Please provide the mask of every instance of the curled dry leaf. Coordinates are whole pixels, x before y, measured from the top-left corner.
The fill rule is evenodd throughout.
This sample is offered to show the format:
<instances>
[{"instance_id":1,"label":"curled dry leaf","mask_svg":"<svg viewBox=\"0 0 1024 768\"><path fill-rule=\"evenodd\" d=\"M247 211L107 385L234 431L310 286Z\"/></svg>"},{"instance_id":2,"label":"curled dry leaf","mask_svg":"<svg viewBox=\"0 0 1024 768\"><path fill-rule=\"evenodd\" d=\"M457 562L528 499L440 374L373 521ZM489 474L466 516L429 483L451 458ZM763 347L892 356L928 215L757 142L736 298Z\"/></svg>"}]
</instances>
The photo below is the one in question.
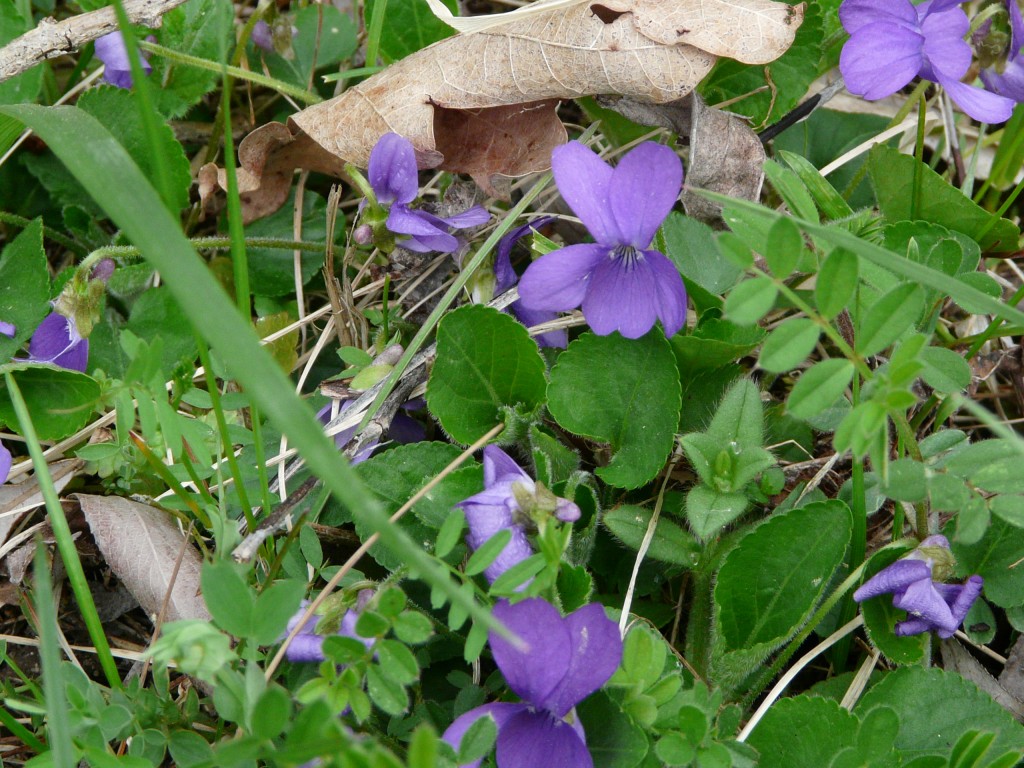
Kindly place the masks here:
<instances>
[{"instance_id":1,"label":"curled dry leaf","mask_svg":"<svg viewBox=\"0 0 1024 768\"><path fill-rule=\"evenodd\" d=\"M209 619L210 615L199 592L201 560L199 552L186 538L167 514L155 508L123 498L79 494L75 497L79 502L94 539L107 564L147 613L153 616L159 613L169 588L171 592L164 620ZM180 555L181 562L175 575L175 569Z\"/></svg>"},{"instance_id":2,"label":"curled dry leaf","mask_svg":"<svg viewBox=\"0 0 1024 768\"><path fill-rule=\"evenodd\" d=\"M0 485L0 546L6 542L9 534L23 514L45 503L37 480L34 475L20 481ZM62 491L85 464L80 459L65 459L49 464L49 471L58 494Z\"/></svg>"},{"instance_id":3,"label":"curled dry leaf","mask_svg":"<svg viewBox=\"0 0 1024 768\"><path fill-rule=\"evenodd\" d=\"M435 7L435 11L461 33L411 55L336 97L295 114L288 123L295 133L303 133L332 155L365 168L372 148L383 133L395 132L410 140L417 149L420 167L465 171L492 194L500 176L519 176L548 168L551 149L565 141L565 132L553 111L559 100L598 94L621 95L652 104L677 100L691 92L721 55L749 63L766 63L779 57L790 45L802 20L803 7L767 0L556 0L491 17L460 19ZM473 134L473 147L460 147L460 137ZM277 179L261 181L262 185L281 183ZM267 197L284 200L280 192Z\"/></svg>"}]
</instances>

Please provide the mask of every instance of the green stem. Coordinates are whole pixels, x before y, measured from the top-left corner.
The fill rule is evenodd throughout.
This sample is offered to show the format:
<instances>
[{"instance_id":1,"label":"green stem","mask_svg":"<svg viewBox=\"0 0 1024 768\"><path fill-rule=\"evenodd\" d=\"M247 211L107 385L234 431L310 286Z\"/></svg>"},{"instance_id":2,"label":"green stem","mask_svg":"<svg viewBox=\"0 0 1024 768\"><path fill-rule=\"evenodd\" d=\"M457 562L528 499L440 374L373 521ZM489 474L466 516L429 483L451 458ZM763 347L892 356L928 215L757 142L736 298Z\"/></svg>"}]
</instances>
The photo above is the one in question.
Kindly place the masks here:
<instances>
[{"instance_id":1,"label":"green stem","mask_svg":"<svg viewBox=\"0 0 1024 768\"><path fill-rule=\"evenodd\" d=\"M387 0L375 0L367 33L367 45L366 64L372 67L377 65L384 20L387 4Z\"/></svg>"},{"instance_id":2,"label":"green stem","mask_svg":"<svg viewBox=\"0 0 1024 768\"><path fill-rule=\"evenodd\" d=\"M93 600L76 547L33 424L22 394L13 375L8 371L5 380L11 401L34 466L36 479L44 499L54 537L83 620L108 683L112 688L120 690L122 686L115 663Z\"/></svg>"},{"instance_id":3,"label":"green stem","mask_svg":"<svg viewBox=\"0 0 1024 768\"><path fill-rule=\"evenodd\" d=\"M225 70L222 74L224 137L225 170L227 191L227 217L230 237L236 305L240 314L248 322L252 322L252 306L249 291L249 275L241 203L238 189L234 147L231 129L231 110L230 106L231 80Z\"/></svg>"},{"instance_id":4,"label":"green stem","mask_svg":"<svg viewBox=\"0 0 1024 768\"><path fill-rule=\"evenodd\" d=\"M139 41L138 46L145 51L156 54L176 63L195 67L220 74L226 69L228 74L233 78L248 81L271 89L290 96L308 104L315 104L323 101L318 95L282 81L240 68L236 66L226 65L175 51L157 44L146 41Z\"/></svg>"},{"instance_id":5,"label":"green stem","mask_svg":"<svg viewBox=\"0 0 1024 768\"><path fill-rule=\"evenodd\" d=\"M924 168L923 155L925 140L926 115L927 103L923 93L919 97L917 133L914 156L916 161L914 169L913 187L912 189L911 220L917 220L919 216L923 183L923 172Z\"/></svg>"},{"instance_id":6,"label":"green stem","mask_svg":"<svg viewBox=\"0 0 1024 768\"><path fill-rule=\"evenodd\" d=\"M706 679L710 668L712 632L712 612L714 579L712 569L714 558L705 550L698 565L691 573L691 602L687 620L685 644L685 655L699 675Z\"/></svg>"},{"instance_id":7,"label":"green stem","mask_svg":"<svg viewBox=\"0 0 1024 768\"><path fill-rule=\"evenodd\" d=\"M87 253L87 249L80 244L60 233L44 225L43 230L44 237L68 249L77 255L82 256ZM0 223L6 224L18 227L23 229L33 222L33 220L11 213L0 211Z\"/></svg>"},{"instance_id":8,"label":"green stem","mask_svg":"<svg viewBox=\"0 0 1024 768\"><path fill-rule=\"evenodd\" d=\"M61 669L58 618L53 592L50 567L41 538L37 535L34 568L36 615L37 630L40 641L40 653L48 730L47 734L53 765L62 766L76 766L75 753L68 710L68 704Z\"/></svg>"}]
</instances>

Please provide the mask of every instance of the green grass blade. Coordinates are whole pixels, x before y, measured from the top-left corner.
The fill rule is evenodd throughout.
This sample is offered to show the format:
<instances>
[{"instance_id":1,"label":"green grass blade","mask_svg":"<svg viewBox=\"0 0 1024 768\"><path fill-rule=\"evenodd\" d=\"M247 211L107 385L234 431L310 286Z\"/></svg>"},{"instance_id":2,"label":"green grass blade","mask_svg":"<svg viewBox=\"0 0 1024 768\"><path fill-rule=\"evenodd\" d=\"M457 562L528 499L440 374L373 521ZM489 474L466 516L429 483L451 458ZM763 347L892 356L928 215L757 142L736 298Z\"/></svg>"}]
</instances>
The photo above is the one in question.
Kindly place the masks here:
<instances>
[{"instance_id":1,"label":"green grass blade","mask_svg":"<svg viewBox=\"0 0 1024 768\"><path fill-rule=\"evenodd\" d=\"M402 557L414 573L442 592L450 601L490 628L499 626L490 612L477 605L472 596L461 592L442 564L427 554L398 527L390 525L380 502L370 493L325 434L313 414L295 392L292 383L260 342L250 323L241 316L160 201L159 196L123 148L97 120L74 107L0 106L0 113L14 116L32 128L49 146L95 200L159 272L180 306L215 350L252 399L298 450L310 468L336 497L380 536L383 543Z\"/></svg>"},{"instance_id":2,"label":"green grass blade","mask_svg":"<svg viewBox=\"0 0 1024 768\"><path fill-rule=\"evenodd\" d=\"M52 581L43 543L37 539L37 547L34 562L34 573L37 621L40 640L40 653L47 720L47 736L54 766L72 766L76 764L66 694L62 680L61 659L58 638L57 611L53 600ZM8 374L8 385L12 385L12 379Z\"/></svg>"}]
</instances>

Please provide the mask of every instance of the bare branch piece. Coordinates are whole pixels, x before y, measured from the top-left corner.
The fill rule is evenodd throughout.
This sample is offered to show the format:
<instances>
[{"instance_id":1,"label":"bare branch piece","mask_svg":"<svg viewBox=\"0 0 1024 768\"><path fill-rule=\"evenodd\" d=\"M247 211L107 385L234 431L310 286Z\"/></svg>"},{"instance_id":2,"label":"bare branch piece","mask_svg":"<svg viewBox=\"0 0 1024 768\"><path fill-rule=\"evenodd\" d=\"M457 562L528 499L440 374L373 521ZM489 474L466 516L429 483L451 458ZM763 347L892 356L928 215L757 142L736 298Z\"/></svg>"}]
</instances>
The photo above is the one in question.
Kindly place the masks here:
<instances>
[{"instance_id":1,"label":"bare branch piece","mask_svg":"<svg viewBox=\"0 0 1024 768\"><path fill-rule=\"evenodd\" d=\"M73 53L86 44L118 29L114 7L107 7L58 22L50 18L43 19L36 27L12 41L0 50L0 83L29 69L44 60ZM185 2L185 0L125 0L124 5L125 11L133 23L152 28L160 27L162 15Z\"/></svg>"}]
</instances>

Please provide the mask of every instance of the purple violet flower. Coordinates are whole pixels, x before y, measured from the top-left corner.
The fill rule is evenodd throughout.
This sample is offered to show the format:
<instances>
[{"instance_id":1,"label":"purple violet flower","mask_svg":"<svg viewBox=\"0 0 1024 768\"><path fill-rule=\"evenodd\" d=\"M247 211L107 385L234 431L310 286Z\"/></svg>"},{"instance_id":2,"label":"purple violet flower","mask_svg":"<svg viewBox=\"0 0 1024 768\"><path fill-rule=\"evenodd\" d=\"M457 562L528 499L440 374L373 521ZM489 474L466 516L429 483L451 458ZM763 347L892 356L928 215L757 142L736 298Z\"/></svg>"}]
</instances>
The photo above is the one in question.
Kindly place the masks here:
<instances>
[{"instance_id":1,"label":"purple violet flower","mask_svg":"<svg viewBox=\"0 0 1024 768\"><path fill-rule=\"evenodd\" d=\"M947 570L951 562L948 539L940 535L926 537L911 553L875 574L854 593L854 601L861 602L883 594L892 594L894 607L907 611L909 618L896 624L895 631L896 636L909 636L933 630L942 638L950 638L964 620L969 609L982 591L983 579L977 575L970 576L963 584L947 584L934 581L933 569Z\"/></svg>"},{"instance_id":2,"label":"purple violet flower","mask_svg":"<svg viewBox=\"0 0 1024 768\"><path fill-rule=\"evenodd\" d=\"M574 141L553 150L552 167L559 191L596 240L594 244L574 244L545 255L529 266L518 284L522 307L529 310L568 311L582 305L583 315L594 332L604 336L618 330L625 338L639 338L648 332L660 318L666 336L673 336L686 320L686 293L679 271L662 253L647 248L678 198L683 176L682 163L672 149L648 141L629 151L613 169L585 145Z\"/></svg>"},{"instance_id":3,"label":"purple violet flower","mask_svg":"<svg viewBox=\"0 0 1024 768\"><path fill-rule=\"evenodd\" d=\"M12 454L10 452L2 442L0 442L0 484L5 483L7 479L13 464Z\"/></svg>"},{"instance_id":4,"label":"purple violet flower","mask_svg":"<svg viewBox=\"0 0 1024 768\"><path fill-rule=\"evenodd\" d=\"M507 529L511 531L511 538L499 555L483 572L491 584L506 571L531 556L534 552L527 537L527 529L535 527L535 513L552 515L564 522L574 522L580 518L580 510L573 502L558 497L532 479L515 461L496 445L487 445L483 451L484 491L456 504L464 511L469 531L466 544L475 551L500 531Z\"/></svg>"},{"instance_id":5,"label":"purple violet flower","mask_svg":"<svg viewBox=\"0 0 1024 768\"><path fill-rule=\"evenodd\" d=\"M10 338L14 337L16 333L16 327L14 324L3 321L0 321L0 334L4 335Z\"/></svg>"},{"instance_id":6,"label":"purple violet flower","mask_svg":"<svg viewBox=\"0 0 1024 768\"><path fill-rule=\"evenodd\" d=\"M623 645L616 624L607 618L601 605L589 604L563 618L552 605L540 598L532 598L512 605L505 601L498 602L493 611L495 617L528 646L519 651L512 643L493 632L488 635L494 659L510 687L523 701L519 703L497 702L476 707L457 718L442 736L456 751L466 731L481 717L491 716L497 725L496 761L499 768L533 768L537 766L557 766L561 768L593 768L593 761L587 749L585 733L574 711L575 706L601 687L617 669L621 661ZM464 765L474 768L481 763L476 761Z\"/></svg>"},{"instance_id":7,"label":"purple violet flower","mask_svg":"<svg viewBox=\"0 0 1024 768\"><path fill-rule=\"evenodd\" d=\"M381 137L371 152L368 167L368 178L379 204L389 207L386 228L397 235L410 235L408 239L399 240L397 244L411 251L451 253L459 248L460 242L449 230L465 229L483 224L490 220L490 215L482 206L476 205L461 213L448 217L440 217L423 210L407 207L419 194L417 166L414 147L408 140L394 133L388 133Z\"/></svg>"},{"instance_id":8,"label":"purple violet flower","mask_svg":"<svg viewBox=\"0 0 1024 768\"><path fill-rule=\"evenodd\" d=\"M82 338L73 320L64 316L57 312L51 312L36 329L30 341L28 362L49 363L68 369L84 372L87 366L89 344L88 339Z\"/></svg>"},{"instance_id":9,"label":"purple violet flower","mask_svg":"<svg viewBox=\"0 0 1024 768\"><path fill-rule=\"evenodd\" d=\"M274 52L273 37L273 33L269 24L265 21L261 19L253 26L250 36L251 41L258 47L267 52Z\"/></svg>"},{"instance_id":10,"label":"purple violet flower","mask_svg":"<svg viewBox=\"0 0 1024 768\"><path fill-rule=\"evenodd\" d=\"M515 228L508 232L498 243L494 266L495 280L495 293L499 294L505 292L517 283L519 278L511 264L511 253L516 243L520 238L552 221L555 217L547 216L539 218ZM557 313L550 310L537 310L524 308L521 300L517 300L510 307L513 314L527 327L551 321L557 317ZM568 333L564 329L541 334L536 337L537 344L543 347L566 348L568 343Z\"/></svg>"},{"instance_id":11,"label":"purple violet flower","mask_svg":"<svg viewBox=\"0 0 1024 768\"><path fill-rule=\"evenodd\" d=\"M1011 36L1005 64L984 69L980 72L980 78L989 90L1018 102L1024 101L1024 18L1016 0L1007 0Z\"/></svg>"},{"instance_id":12,"label":"purple violet flower","mask_svg":"<svg viewBox=\"0 0 1024 768\"><path fill-rule=\"evenodd\" d=\"M355 400L347 400L342 402L339 409L335 411L334 407L337 401L332 401L319 410L316 415L318 420L326 427L335 419L350 409ZM355 436L359 425L341 431L333 435L334 442L339 450L343 450ZM349 460L352 465L360 463L368 459L379 444L378 440L373 440Z\"/></svg>"},{"instance_id":13,"label":"purple violet flower","mask_svg":"<svg viewBox=\"0 0 1024 768\"><path fill-rule=\"evenodd\" d=\"M316 633L315 629L322 616L314 614L306 621L284 653L288 661L298 663L319 663L327 660L322 649L325 636ZM347 610L342 616L339 627L335 634L358 640L369 650L377 641L373 638L364 638L358 635L355 628L359 617L359 610L366 605L373 593L369 590L365 590L358 595L358 607ZM285 632L286 636L291 633L302 617L310 602L303 600L298 611L289 621Z\"/></svg>"},{"instance_id":14,"label":"purple violet flower","mask_svg":"<svg viewBox=\"0 0 1024 768\"><path fill-rule=\"evenodd\" d=\"M964 38L970 26L967 16L959 6L960 0L929 0L916 6L908 0L844 0L839 10L840 21L851 36L841 52L840 69L849 91L868 100L877 100L895 93L918 76L942 85L958 105L972 118L987 123L1001 123L1010 118L1014 104L1012 100L963 83L961 79L968 71L972 58L971 48Z\"/></svg>"},{"instance_id":15,"label":"purple violet flower","mask_svg":"<svg viewBox=\"0 0 1024 768\"><path fill-rule=\"evenodd\" d=\"M95 40L95 54L105 66L103 78L106 82L121 88L131 88L133 84L129 59L123 36L120 31L116 31ZM139 61L142 68L147 75L152 71L152 67L146 59L142 51L138 51Z\"/></svg>"}]
</instances>

